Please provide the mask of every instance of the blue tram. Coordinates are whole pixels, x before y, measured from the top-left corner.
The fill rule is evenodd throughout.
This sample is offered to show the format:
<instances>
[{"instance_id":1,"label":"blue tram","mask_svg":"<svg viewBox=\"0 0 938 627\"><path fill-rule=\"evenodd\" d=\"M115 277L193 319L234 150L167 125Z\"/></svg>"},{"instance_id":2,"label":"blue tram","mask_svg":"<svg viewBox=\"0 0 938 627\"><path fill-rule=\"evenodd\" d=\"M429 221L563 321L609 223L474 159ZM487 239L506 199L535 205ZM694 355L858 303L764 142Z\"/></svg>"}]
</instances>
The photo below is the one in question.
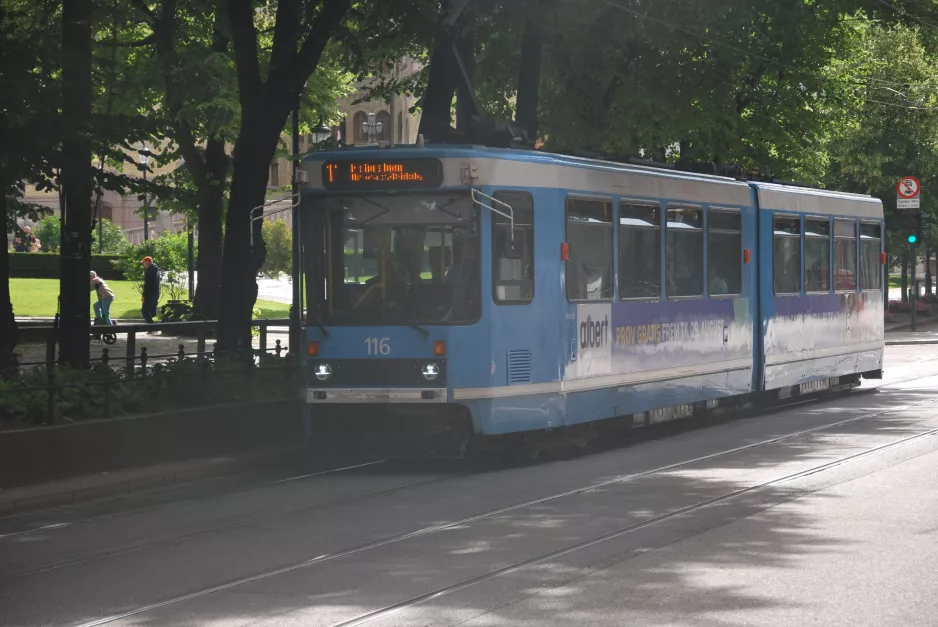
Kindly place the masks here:
<instances>
[{"instance_id":1,"label":"blue tram","mask_svg":"<svg viewBox=\"0 0 938 627\"><path fill-rule=\"evenodd\" d=\"M602 424L644 425L762 396L777 398L858 384L861 377L880 378L884 348L883 205L875 198L534 152L462 146L394 147L347 148L308 157L300 214L307 317L308 369L307 399L314 422L331 414L351 416L381 409L398 418L421 415L432 423L461 424L475 436L516 436L569 427L583 429Z\"/></svg>"}]
</instances>

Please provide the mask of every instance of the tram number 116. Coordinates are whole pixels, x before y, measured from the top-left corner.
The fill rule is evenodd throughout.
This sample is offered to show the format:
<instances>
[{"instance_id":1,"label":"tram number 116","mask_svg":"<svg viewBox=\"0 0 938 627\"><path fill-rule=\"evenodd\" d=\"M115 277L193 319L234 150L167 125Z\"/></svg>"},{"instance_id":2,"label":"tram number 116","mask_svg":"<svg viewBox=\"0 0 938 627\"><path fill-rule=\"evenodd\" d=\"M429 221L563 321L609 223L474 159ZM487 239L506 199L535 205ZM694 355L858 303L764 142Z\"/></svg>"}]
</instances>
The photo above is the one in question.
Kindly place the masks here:
<instances>
[{"instance_id":1,"label":"tram number 116","mask_svg":"<svg viewBox=\"0 0 938 627\"><path fill-rule=\"evenodd\" d=\"M366 338L365 341L368 355L381 355L385 356L391 354L391 348L388 337L382 338L373 337L371 338Z\"/></svg>"}]
</instances>

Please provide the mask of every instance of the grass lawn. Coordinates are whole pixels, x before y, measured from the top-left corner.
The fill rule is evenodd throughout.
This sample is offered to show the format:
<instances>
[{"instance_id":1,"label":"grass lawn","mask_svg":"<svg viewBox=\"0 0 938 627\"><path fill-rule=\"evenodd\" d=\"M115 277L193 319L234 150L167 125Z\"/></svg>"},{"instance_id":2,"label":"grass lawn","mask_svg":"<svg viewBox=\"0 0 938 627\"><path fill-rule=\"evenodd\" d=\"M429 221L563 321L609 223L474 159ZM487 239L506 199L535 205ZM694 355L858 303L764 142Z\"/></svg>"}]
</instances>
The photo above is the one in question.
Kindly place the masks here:
<instances>
[{"instance_id":1,"label":"grass lawn","mask_svg":"<svg viewBox=\"0 0 938 627\"><path fill-rule=\"evenodd\" d=\"M57 310L57 299L59 291L59 281L55 279L34 279L12 278L10 282L11 299L15 316L38 317L53 317ZM108 281L108 286L115 292L115 300L111 308L111 317L118 319L134 318L139 319L143 316L140 311L141 302L139 293L130 281ZM288 318L289 305L270 301L258 300L255 306L262 311L262 318ZM169 298L164 289L160 304L164 303ZM95 294L89 294L93 304L96 299ZM89 310L89 315L93 317L93 311Z\"/></svg>"}]
</instances>

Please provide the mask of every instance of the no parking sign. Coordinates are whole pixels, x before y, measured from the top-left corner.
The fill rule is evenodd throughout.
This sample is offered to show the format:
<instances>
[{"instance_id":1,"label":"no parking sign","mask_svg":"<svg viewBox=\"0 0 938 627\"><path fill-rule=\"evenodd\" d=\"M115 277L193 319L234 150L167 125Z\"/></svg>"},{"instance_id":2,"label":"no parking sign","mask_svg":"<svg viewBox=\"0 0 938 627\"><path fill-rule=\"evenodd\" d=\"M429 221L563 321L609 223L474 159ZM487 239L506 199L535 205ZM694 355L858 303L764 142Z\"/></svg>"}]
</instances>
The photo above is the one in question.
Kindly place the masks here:
<instances>
[{"instance_id":1,"label":"no parking sign","mask_svg":"<svg viewBox=\"0 0 938 627\"><path fill-rule=\"evenodd\" d=\"M901 210L918 210L920 207L920 198L921 184L917 178L911 176L907 176L900 179L897 185L897 208Z\"/></svg>"}]
</instances>

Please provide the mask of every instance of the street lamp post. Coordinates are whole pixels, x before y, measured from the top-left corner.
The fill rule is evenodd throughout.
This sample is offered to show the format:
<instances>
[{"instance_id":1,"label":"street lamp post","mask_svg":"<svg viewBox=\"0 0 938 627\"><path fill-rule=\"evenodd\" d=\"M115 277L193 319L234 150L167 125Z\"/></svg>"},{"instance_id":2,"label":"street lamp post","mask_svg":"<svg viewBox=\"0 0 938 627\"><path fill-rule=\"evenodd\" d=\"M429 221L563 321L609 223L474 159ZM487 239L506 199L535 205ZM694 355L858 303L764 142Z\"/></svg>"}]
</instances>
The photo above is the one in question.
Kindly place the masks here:
<instances>
[{"instance_id":1,"label":"street lamp post","mask_svg":"<svg viewBox=\"0 0 938 627\"><path fill-rule=\"evenodd\" d=\"M376 137L382 133L383 129L383 123L379 121L376 121L376 114L372 112L368 114L367 121L362 123L363 132L367 137L369 143L375 143Z\"/></svg>"}]
</instances>

